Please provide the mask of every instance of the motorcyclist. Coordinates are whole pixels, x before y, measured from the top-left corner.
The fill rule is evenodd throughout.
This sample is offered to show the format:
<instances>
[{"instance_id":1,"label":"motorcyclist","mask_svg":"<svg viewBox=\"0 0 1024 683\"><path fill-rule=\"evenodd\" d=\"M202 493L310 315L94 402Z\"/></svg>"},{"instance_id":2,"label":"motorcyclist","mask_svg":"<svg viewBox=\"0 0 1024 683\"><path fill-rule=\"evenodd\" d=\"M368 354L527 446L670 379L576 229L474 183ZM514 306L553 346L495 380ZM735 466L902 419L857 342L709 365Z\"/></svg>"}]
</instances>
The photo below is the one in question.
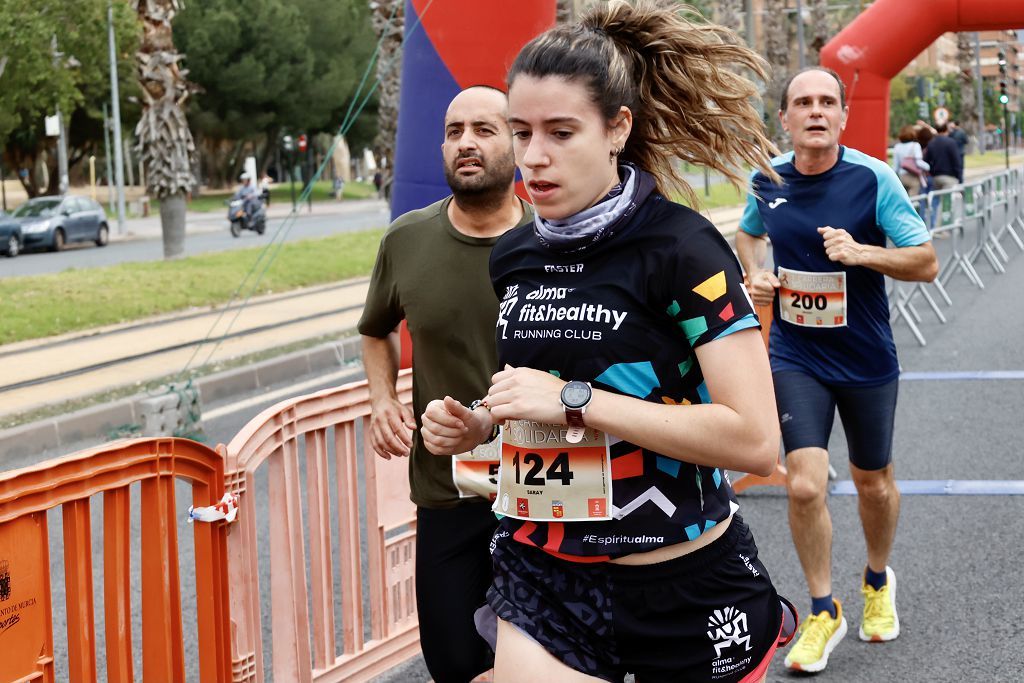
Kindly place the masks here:
<instances>
[{"instance_id":1,"label":"motorcyclist","mask_svg":"<svg viewBox=\"0 0 1024 683\"><path fill-rule=\"evenodd\" d=\"M247 224L251 222L254 215L260 207L260 202L259 193L253 183L251 176L247 173L243 173L240 177L242 185L234 194L233 199L242 199L244 203L243 207L245 211Z\"/></svg>"}]
</instances>

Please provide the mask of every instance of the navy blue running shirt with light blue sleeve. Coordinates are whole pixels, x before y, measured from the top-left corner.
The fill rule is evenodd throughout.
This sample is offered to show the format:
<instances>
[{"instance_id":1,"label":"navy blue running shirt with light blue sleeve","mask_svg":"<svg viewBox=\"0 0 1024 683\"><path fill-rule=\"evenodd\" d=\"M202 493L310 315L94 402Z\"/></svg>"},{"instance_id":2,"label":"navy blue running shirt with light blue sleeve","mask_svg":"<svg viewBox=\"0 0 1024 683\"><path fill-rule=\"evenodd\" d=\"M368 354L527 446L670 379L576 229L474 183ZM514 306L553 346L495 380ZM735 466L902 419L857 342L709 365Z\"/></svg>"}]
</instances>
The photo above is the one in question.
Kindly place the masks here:
<instances>
[{"instance_id":1,"label":"navy blue running shirt with light blue sleeve","mask_svg":"<svg viewBox=\"0 0 1024 683\"><path fill-rule=\"evenodd\" d=\"M771 161L784 182L780 187L759 171L753 172L748 200L739 228L752 236L768 235L772 243L776 274L779 267L810 272L845 272L847 276L847 326L835 328L802 327L780 319L777 296L773 306L776 321L770 332L770 353L773 372L788 370L805 372L825 382L844 385L879 385L895 379L900 372L889 317L889 306L883 274L869 268L833 262L827 257L818 227L844 228L857 243L885 248L887 238L897 247L916 246L930 242L930 235L895 173L885 163L856 150L840 145L838 162L829 170L818 175L803 175L795 168L792 151Z\"/></svg>"}]
</instances>

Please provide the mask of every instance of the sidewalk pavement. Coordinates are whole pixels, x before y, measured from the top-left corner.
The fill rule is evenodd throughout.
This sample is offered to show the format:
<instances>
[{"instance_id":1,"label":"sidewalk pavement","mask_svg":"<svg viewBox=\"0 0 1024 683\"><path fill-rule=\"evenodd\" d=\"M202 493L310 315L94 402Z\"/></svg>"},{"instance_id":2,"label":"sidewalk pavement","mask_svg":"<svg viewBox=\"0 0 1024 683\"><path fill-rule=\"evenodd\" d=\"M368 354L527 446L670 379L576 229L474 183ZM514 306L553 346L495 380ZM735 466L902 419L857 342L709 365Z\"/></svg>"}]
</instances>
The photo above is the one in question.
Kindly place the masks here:
<instances>
[{"instance_id":1,"label":"sidewalk pavement","mask_svg":"<svg viewBox=\"0 0 1024 683\"><path fill-rule=\"evenodd\" d=\"M327 217L387 207L387 203L383 199L370 198L368 199L351 199L339 201L318 201L311 204L299 204L295 214L296 219L311 216ZM158 211L144 217L129 218L125 220L125 230L123 234L119 232L115 215L109 218L111 229L110 239L112 242L133 240L158 239L162 237L161 219ZM229 225L226 215L227 209L226 204L223 210L206 212L186 211L186 234L190 235L226 231ZM292 213L292 205L287 202L276 202L267 209L268 220L283 220Z\"/></svg>"}]
</instances>

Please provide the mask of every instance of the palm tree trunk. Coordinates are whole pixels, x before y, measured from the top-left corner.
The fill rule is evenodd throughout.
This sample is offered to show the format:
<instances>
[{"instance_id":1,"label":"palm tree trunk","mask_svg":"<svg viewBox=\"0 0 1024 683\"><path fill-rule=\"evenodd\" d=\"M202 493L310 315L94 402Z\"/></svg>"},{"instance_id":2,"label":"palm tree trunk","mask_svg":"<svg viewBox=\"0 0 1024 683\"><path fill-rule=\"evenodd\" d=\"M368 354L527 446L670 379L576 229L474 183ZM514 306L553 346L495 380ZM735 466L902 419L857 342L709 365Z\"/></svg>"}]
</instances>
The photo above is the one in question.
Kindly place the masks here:
<instances>
[{"instance_id":1,"label":"palm tree trunk","mask_svg":"<svg viewBox=\"0 0 1024 683\"><path fill-rule=\"evenodd\" d=\"M142 23L144 35L137 55L138 73L143 93L144 107L136 131L143 163L146 169L147 191L161 201L161 219L165 259L178 258L184 254L185 226L185 197L195 184L191 168L195 147L183 107L190 93L186 70L179 66L182 56L174 48L171 23L176 13L183 8L182 0L133 0L133 6Z\"/></svg>"},{"instance_id":2,"label":"palm tree trunk","mask_svg":"<svg viewBox=\"0 0 1024 683\"><path fill-rule=\"evenodd\" d=\"M764 54L773 70L772 81L765 97L765 105L768 112L778 109L782 85L789 74L791 41L790 36L790 24L786 0L767 0L765 5L764 26L765 45ZM784 132L775 116L768 116L769 126L773 141L781 150L789 147L788 135Z\"/></svg>"},{"instance_id":3,"label":"palm tree trunk","mask_svg":"<svg viewBox=\"0 0 1024 683\"><path fill-rule=\"evenodd\" d=\"M744 7L744 0L719 0L715 7L715 20L717 23L727 27L737 32L738 34L743 35L744 29L742 18Z\"/></svg>"},{"instance_id":4,"label":"palm tree trunk","mask_svg":"<svg viewBox=\"0 0 1024 683\"><path fill-rule=\"evenodd\" d=\"M404 0L389 0L371 3L371 23L378 38L383 37L377 64L377 72L380 79L378 114L378 132L375 142L376 153L381 164L382 188L390 188L392 180L400 94L401 76L402 44L404 29ZM391 192L382 190L387 198Z\"/></svg>"},{"instance_id":5,"label":"palm tree trunk","mask_svg":"<svg viewBox=\"0 0 1024 683\"><path fill-rule=\"evenodd\" d=\"M831 36L832 32L830 26L828 11L828 0L813 0L810 17L811 31L811 39L809 45L808 64L820 65L820 52Z\"/></svg>"}]
</instances>

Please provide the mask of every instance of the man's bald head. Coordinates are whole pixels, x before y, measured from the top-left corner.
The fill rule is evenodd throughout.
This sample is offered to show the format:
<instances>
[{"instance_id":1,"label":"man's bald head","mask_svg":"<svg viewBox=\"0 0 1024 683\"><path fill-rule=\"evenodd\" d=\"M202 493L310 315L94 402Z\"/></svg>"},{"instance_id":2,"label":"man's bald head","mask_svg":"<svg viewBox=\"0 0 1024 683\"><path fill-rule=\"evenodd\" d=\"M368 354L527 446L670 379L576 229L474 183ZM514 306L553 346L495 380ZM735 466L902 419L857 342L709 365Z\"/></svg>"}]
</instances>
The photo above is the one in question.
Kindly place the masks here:
<instances>
[{"instance_id":1,"label":"man's bald head","mask_svg":"<svg viewBox=\"0 0 1024 683\"><path fill-rule=\"evenodd\" d=\"M487 113L505 120L507 119L508 99L505 92L497 88L486 85L472 85L459 92L451 101L446 112L445 121L446 127L454 114L462 119L464 114L467 110L479 113Z\"/></svg>"},{"instance_id":2,"label":"man's bald head","mask_svg":"<svg viewBox=\"0 0 1024 683\"><path fill-rule=\"evenodd\" d=\"M485 200L508 192L514 180L515 168L511 131L508 122L508 101L505 92L490 86L478 85L463 89L449 104L445 117L444 140L442 146L446 179L456 198L465 199L470 196L479 196Z\"/></svg>"}]
</instances>

